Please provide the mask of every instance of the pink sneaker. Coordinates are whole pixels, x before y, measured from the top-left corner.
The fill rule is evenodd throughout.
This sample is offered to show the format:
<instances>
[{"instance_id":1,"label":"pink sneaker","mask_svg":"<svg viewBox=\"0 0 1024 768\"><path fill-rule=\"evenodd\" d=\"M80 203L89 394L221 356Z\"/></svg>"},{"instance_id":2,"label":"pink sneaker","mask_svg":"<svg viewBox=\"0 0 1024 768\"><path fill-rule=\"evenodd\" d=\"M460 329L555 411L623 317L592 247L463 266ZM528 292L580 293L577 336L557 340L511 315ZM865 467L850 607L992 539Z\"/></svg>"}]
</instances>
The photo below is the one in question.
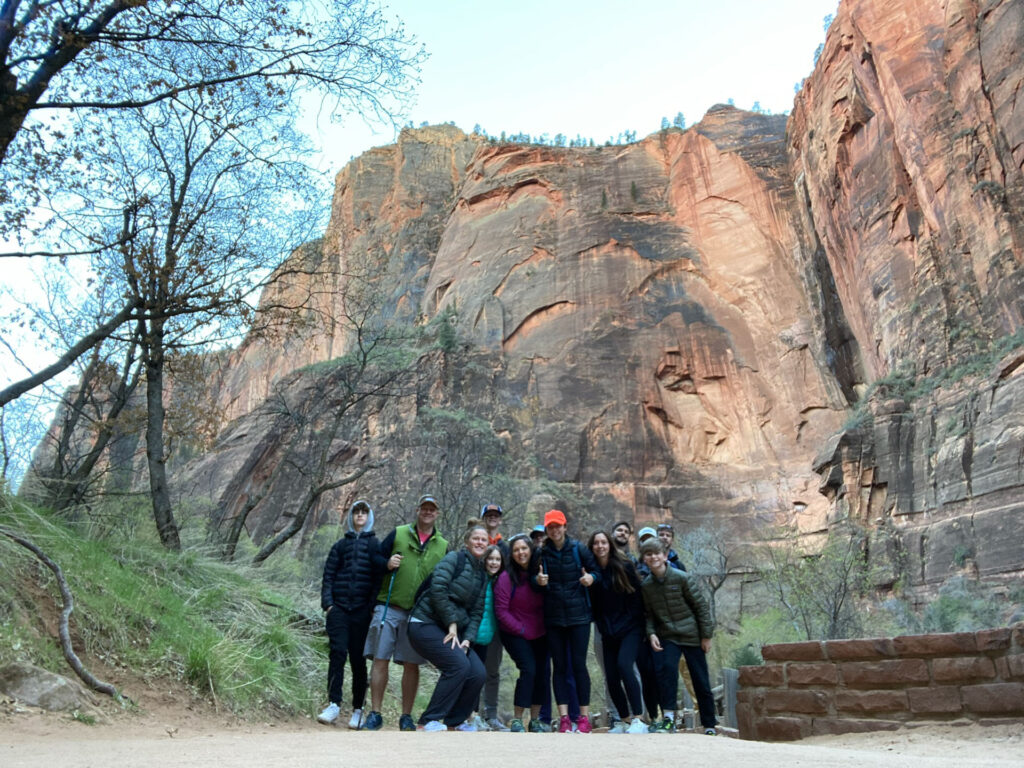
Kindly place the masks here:
<instances>
[{"instance_id":1,"label":"pink sneaker","mask_svg":"<svg viewBox=\"0 0 1024 768\"><path fill-rule=\"evenodd\" d=\"M583 733L592 733L592 726L588 716L580 715L576 723L578 732Z\"/></svg>"},{"instance_id":2,"label":"pink sneaker","mask_svg":"<svg viewBox=\"0 0 1024 768\"><path fill-rule=\"evenodd\" d=\"M570 733L572 730L572 724L568 715L564 715L560 717L558 729L558 733Z\"/></svg>"}]
</instances>

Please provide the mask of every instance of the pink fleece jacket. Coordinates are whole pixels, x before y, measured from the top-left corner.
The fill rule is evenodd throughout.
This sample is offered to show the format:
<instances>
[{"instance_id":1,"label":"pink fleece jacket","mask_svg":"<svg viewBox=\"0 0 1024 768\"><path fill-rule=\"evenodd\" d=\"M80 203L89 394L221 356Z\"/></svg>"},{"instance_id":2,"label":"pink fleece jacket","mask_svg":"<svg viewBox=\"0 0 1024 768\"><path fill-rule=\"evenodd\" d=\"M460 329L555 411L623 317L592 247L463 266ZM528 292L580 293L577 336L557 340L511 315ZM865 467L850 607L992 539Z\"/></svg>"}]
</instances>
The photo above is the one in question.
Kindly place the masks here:
<instances>
[{"instance_id":1,"label":"pink fleece jacket","mask_svg":"<svg viewBox=\"0 0 1024 768\"><path fill-rule=\"evenodd\" d=\"M527 578L513 590L513 585L509 571L504 571L499 575L494 591L495 609L500 629L510 634L532 640L545 634L544 613L544 595L532 589Z\"/></svg>"}]
</instances>

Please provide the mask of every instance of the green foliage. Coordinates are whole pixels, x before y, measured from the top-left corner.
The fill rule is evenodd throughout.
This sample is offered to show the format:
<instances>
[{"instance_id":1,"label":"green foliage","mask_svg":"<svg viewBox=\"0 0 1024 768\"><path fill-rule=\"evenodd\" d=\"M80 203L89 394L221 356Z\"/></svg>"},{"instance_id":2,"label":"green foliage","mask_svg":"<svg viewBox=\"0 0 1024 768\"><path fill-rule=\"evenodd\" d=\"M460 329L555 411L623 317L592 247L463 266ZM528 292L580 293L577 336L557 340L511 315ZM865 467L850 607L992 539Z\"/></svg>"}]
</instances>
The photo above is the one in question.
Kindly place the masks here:
<instances>
[{"instance_id":1,"label":"green foliage","mask_svg":"<svg viewBox=\"0 0 1024 768\"><path fill-rule=\"evenodd\" d=\"M177 554L165 551L153 537L148 541L109 536L99 540L81 536L94 527L75 528L7 497L0 498L0 526L28 537L62 567L76 602L71 624L84 647L83 658L99 659L108 667L129 669L137 676L164 675L186 682L196 694L238 714L265 714L267 708L289 713L310 713L317 707L325 668L325 642L319 631L318 593L313 589L300 590L278 580L272 587L261 572L223 564L194 549ZM28 552L0 534L0 663L25 660L64 675L70 673L56 643L44 630L41 617L59 612L60 596L53 579Z\"/></svg>"},{"instance_id":2,"label":"green foliage","mask_svg":"<svg viewBox=\"0 0 1024 768\"><path fill-rule=\"evenodd\" d=\"M438 330L438 339L437 344L442 350L448 353L454 352L457 347L458 341L458 336L456 326L458 315L456 304L454 301L445 307L435 320Z\"/></svg>"},{"instance_id":3,"label":"green foliage","mask_svg":"<svg viewBox=\"0 0 1024 768\"><path fill-rule=\"evenodd\" d=\"M847 524L830 530L823 546L816 552L805 552L792 534L786 533L761 547L761 554L764 564L762 575L796 630L807 640L853 637L861 631L861 620L855 601L868 590L871 581L867 563L866 534L859 526Z\"/></svg>"},{"instance_id":4,"label":"green foliage","mask_svg":"<svg viewBox=\"0 0 1024 768\"><path fill-rule=\"evenodd\" d=\"M714 656L722 661L722 666L734 667L763 664L760 648L770 644L799 641L803 638L796 630L786 614L778 608L771 608L757 614L743 617L737 630L732 632L724 631L716 633L713 650Z\"/></svg>"},{"instance_id":5,"label":"green foliage","mask_svg":"<svg viewBox=\"0 0 1024 768\"><path fill-rule=\"evenodd\" d=\"M921 629L925 632L957 632L974 631L1001 626L1005 623L1000 619L1001 607L990 592L977 582L962 576L958 576L949 580L940 587L937 597L928 603L922 616Z\"/></svg>"}]
</instances>

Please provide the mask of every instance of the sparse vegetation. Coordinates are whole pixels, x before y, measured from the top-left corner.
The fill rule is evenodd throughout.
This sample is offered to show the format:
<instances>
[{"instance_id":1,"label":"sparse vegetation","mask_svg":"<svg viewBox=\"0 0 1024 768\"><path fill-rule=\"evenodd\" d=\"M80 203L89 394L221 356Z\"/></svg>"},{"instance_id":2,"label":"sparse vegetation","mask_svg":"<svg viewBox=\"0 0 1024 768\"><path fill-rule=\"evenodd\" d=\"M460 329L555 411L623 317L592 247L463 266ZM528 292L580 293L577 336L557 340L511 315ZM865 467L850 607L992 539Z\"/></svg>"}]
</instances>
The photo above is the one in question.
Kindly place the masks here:
<instances>
[{"instance_id":1,"label":"sparse vegetation","mask_svg":"<svg viewBox=\"0 0 1024 768\"><path fill-rule=\"evenodd\" d=\"M321 634L316 590L278 580L273 586L253 569L226 565L190 547L179 553L166 552L156 540L92 539L73 527L7 496L0 498L0 524L28 536L62 567L77 604L70 621L84 660L103 669L125 669L141 677L155 675L177 679L221 709L242 715L275 711L288 714L311 713L320 701L327 643ZM25 660L66 676L70 673L53 638L44 629L44 619L59 610L53 600L59 599L53 579L27 552L0 537L0 663Z\"/></svg>"}]
</instances>

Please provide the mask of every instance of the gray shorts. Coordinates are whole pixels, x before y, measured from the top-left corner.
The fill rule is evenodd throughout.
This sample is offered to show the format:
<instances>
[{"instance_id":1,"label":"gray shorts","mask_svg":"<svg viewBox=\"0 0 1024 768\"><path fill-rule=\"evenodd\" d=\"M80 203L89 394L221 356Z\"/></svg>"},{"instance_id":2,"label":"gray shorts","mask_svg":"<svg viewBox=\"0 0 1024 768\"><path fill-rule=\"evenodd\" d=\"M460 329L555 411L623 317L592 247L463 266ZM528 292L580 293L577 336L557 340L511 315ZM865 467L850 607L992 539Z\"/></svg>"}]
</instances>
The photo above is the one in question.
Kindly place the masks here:
<instances>
[{"instance_id":1,"label":"gray shorts","mask_svg":"<svg viewBox=\"0 0 1024 768\"><path fill-rule=\"evenodd\" d=\"M427 661L413 649L408 639L408 627L410 612L392 605L388 607L383 627L381 621L385 606L381 604L375 606L364 649L365 658L390 659L397 663L409 663L421 665Z\"/></svg>"}]
</instances>

